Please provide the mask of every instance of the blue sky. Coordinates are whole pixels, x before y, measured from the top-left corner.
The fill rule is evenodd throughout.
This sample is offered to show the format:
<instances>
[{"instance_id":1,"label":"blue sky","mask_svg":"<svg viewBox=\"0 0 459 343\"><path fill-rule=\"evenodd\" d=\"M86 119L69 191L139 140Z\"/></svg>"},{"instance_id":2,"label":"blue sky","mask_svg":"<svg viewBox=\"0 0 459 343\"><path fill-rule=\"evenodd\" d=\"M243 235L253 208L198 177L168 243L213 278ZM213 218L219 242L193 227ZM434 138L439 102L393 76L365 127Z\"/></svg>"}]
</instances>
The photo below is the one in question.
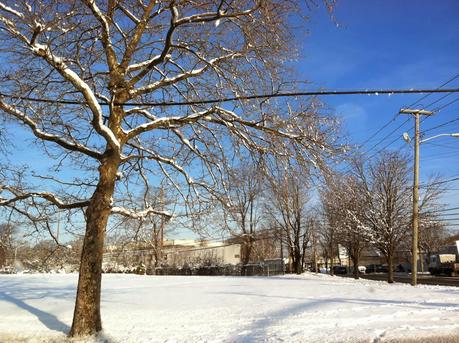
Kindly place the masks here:
<instances>
[{"instance_id":1,"label":"blue sky","mask_svg":"<svg viewBox=\"0 0 459 343\"><path fill-rule=\"evenodd\" d=\"M300 57L296 65L301 71L302 78L311 82L310 88L321 88L334 90L383 88L388 89L415 88L435 88L459 74L459 1L428 1L424 0L394 1L362 1L340 0L335 8L334 21L324 8L313 10L308 24L309 34L297 38L301 44ZM348 134L351 142L357 144L362 143L397 114L400 108L405 107L420 99L423 95L338 96L321 98L342 118L344 131ZM447 137L434 140L421 146L421 182L433 174L440 174L446 178L459 177L459 139ZM419 102L415 107L433 109L452 103L421 123L421 131L426 130L424 138L443 133L459 132L459 121L434 129L430 129L459 117L459 93L450 94L432 106L427 106L445 94L431 95ZM414 123L410 121L394 132L389 134L406 120L406 115L400 115L385 129L362 147L373 153L395 140L388 148L399 149L411 154L412 146L407 145L401 138L402 133L411 129ZM444 199L451 207L459 205L459 182L447 184L451 190ZM445 88L459 88L459 76L444 87Z\"/></svg>"}]
</instances>

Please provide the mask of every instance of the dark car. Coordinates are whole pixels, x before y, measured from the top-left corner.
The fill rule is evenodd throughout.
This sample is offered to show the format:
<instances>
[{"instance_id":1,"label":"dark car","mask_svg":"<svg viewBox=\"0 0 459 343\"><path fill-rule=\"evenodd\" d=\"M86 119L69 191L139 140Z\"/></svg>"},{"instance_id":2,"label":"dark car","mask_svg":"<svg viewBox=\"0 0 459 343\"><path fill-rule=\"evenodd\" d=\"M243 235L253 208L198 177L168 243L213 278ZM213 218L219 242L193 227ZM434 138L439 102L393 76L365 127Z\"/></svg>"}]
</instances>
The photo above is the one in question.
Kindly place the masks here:
<instances>
[{"instance_id":1,"label":"dark car","mask_svg":"<svg viewBox=\"0 0 459 343\"><path fill-rule=\"evenodd\" d=\"M376 264L373 264L366 266L366 273L388 273L389 271L389 270L387 265ZM395 272L395 267L394 270Z\"/></svg>"},{"instance_id":2,"label":"dark car","mask_svg":"<svg viewBox=\"0 0 459 343\"><path fill-rule=\"evenodd\" d=\"M409 273L411 272L411 266L406 264L405 265L401 264L400 264L396 266L395 270L396 272Z\"/></svg>"},{"instance_id":3,"label":"dark car","mask_svg":"<svg viewBox=\"0 0 459 343\"><path fill-rule=\"evenodd\" d=\"M382 265L379 272L384 273L388 273L389 271L389 269L387 265Z\"/></svg>"},{"instance_id":4,"label":"dark car","mask_svg":"<svg viewBox=\"0 0 459 343\"><path fill-rule=\"evenodd\" d=\"M380 264L371 264L366 266L366 273L384 273L388 272L388 268Z\"/></svg>"},{"instance_id":5,"label":"dark car","mask_svg":"<svg viewBox=\"0 0 459 343\"><path fill-rule=\"evenodd\" d=\"M337 275L347 274L347 267L345 266L333 266L333 272L336 276Z\"/></svg>"}]
</instances>

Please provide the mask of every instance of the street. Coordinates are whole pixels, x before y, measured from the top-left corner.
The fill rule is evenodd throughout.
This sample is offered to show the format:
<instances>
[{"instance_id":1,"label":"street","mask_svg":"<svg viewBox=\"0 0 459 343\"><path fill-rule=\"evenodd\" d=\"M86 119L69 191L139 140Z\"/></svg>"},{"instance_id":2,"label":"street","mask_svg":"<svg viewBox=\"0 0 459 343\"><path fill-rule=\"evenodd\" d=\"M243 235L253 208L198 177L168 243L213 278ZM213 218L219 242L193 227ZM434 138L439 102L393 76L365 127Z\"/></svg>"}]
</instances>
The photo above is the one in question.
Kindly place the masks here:
<instances>
[{"instance_id":1,"label":"street","mask_svg":"<svg viewBox=\"0 0 459 343\"><path fill-rule=\"evenodd\" d=\"M450 286L454 286L459 287L459 277L434 276L430 275L426 275L418 274L418 284L435 285ZM373 273L371 274L361 274L360 277L364 279L385 281L387 278L387 273ZM411 274L405 273L395 273L394 278L394 282L407 283L411 283ZM351 275L340 275L338 276L350 277L354 277Z\"/></svg>"}]
</instances>

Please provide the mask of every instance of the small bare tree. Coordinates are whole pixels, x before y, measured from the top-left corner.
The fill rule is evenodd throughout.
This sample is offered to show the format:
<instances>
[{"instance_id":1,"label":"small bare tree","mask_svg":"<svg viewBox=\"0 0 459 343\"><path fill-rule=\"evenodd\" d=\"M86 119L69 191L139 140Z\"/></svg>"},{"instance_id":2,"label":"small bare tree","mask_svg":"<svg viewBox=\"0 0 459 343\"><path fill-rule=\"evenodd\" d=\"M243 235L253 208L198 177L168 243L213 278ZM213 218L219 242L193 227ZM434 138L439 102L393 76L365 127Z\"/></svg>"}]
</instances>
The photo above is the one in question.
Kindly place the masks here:
<instances>
[{"instance_id":1,"label":"small bare tree","mask_svg":"<svg viewBox=\"0 0 459 343\"><path fill-rule=\"evenodd\" d=\"M321 247L322 252L322 256L325 262L325 266L326 270L329 270L330 275L334 275L333 267L334 265L335 257L339 255L338 248L338 231L334 220L329 221L328 218L326 222L322 224L319 231L319 243Z\"/></svg>"},{"instance_id":2,"label":"small bare tree","mask_svg":"<svg viewBox=\"0 0 459 343\"><path fill-rule=\"evenodd\" d=\"M246 275L246 265L251 261L256 235L261 218L261 211L260 202L262 194L262 189L263 175L260 167L248 160L245 160L243 165L233 168L227 173L228 177L228 191L227 204L225 204L223 213L225 220L225 231L229 232L233 238L237 238L238 241L242 243L241 260L242 264L241 275Z\"/></svg>"},{"instance_id":3,"label":"small bare tree","mask_svg":"<svg viewBox=\"0 0 459 343\"><path fill-rule=\"evenodd\" d=\"M308 209L309 193L309 182L308 178L309 172L305 172L295 166L276 163L276 167L271 169L268 177L269 189L267 196L267 213L271 218L280 232L280 236L287 247L292 266L290 271L299 274L303 272L306 249L310 240L311 230L310 209Z\"/></svg>"},{"instance_id":4,"label":"small bare tree","mask_svg":"<svg viewBox=\"0 0 459 343\"><path fill-rule=\"evenodd\" d=\"M0 225L0 267L3 267L6 263L7 255L8 257L11 253L13 248L14 243L13 240L16 229L13 225L7 223L3 223L1 224Z\"/></svg>"},{"instance_id":5,"label":"small bare tree","mask_svg":"<svg viewBox=\"0 0 459 343\"><path fill-rule=\"evenodd\" d=\"M419 249L421 265L421 271L424 267L424 262L428 263L433 252L437 252L442 245L447 235L446 222L439 217L439 210L441 210L443 206L440 201L441 197L445 194L446 190L445 186L440 177L431 177L426 184L422 185L420 192L419 215Z\"/></svg>"},{"instance_id":6,"label":"small bare tree","mask_svg":"<svg viewBox=\"0 0 459 343\"><path fill-rule=\"evenodd\" d=\"M334 227L329 230L334 232L328 236L334 236L334 244L340 243L345 247L349 257L351 258L354 268L353 272L354 278L358 279L359 275L358 266L363 249L367 246L368 236L366 228L364 224L363 211L365 207L365 202L359 191L358 182L355 177L337 174L333 174L328 177L325 187L321 192L321 201L328 224Z\"/></svg>"},{"instance_id":7,"label":"small bare tree","mask_svg":"<svg viewBox=\"0 0 459 343\"><path fill-rule=\"evenodd\" d=\"M378 160L366 166L362 163L356 163L356 172L359 178L360 189L359 190L364 197L366 206L363 212L366 227L370 243L383 254L388 265L388 282L393 284L393 259L396 251L402 242L408 237L411 217L410 194L408 190L409 180L409 170L407 159L403 156L394 152L385 152L380 155Z\"/></svg>"},{"instance_id":8,"label":"small bare tree","mask_svg":"<svg viewBox=\"0 0 459 343\"><path fill-rule=\"evenodd\" d=\"M364 201L361 206L363 217L362 224L367 227L366 233L371 244L382 253L388 263L388 282L393 283L393 259L396 252L404 243L411 238L412 228L412 210L411 189L409 176L411 175L407 158L399 153L395 152L383 152L375 162L366 165L361 162L355 164L355 173L358 178L359 191ZM435 209L440 208L439 199L443 192L439 183L434 181L429 182L421 193L420 209L421 227L426 227L434 217Z\"/></svg>"}]
</instances>

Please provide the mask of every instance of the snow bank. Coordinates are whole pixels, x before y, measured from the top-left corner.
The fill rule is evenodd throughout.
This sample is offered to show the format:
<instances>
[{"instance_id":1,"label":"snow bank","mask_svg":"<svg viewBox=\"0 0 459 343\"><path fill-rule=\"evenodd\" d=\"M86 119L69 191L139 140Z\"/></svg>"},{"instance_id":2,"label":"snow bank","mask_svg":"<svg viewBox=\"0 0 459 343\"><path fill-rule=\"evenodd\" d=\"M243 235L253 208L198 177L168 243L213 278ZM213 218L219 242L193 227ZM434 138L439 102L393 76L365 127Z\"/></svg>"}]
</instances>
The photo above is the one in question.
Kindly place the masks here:
<instances>
[{"instance_id":1,"label":"snow bank","mask_svg":"<svg viewBox=\"0 0 459 343\"><path fill-rule=\"evenodd\" d=\"M146 276L123 274L107 274L103 276L102 316L105 335L98 341L123 342L275 342L279 341L296 342L368 342L439 335L459 335L459 288L435 286L419 286L415 288L405 284L389 285L383 282L347 279L325 275L306 274L299 276L260 277ZM41 275L0 275L0 341L41 342L62 342L71 324L77 278L76 274Z\"/></svg>"}]
</instances>

